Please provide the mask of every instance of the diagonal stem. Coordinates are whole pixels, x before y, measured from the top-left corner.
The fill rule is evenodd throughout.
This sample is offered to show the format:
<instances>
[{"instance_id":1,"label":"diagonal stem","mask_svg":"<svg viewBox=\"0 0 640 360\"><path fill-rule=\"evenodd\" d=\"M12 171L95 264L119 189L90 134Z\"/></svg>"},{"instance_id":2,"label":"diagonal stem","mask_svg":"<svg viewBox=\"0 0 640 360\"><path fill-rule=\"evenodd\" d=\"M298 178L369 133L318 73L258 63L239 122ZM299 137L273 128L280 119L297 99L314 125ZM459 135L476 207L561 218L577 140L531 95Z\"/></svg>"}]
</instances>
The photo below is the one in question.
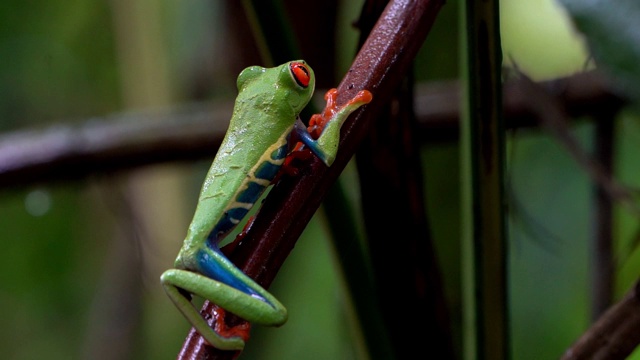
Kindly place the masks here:
<instances>
[{"instance_id":1,"label":"diagonal stem","mask_svg":"<svg viewBox=\"0 0 640 360\"><path fill-rule=\"evenodd\" d=\"M393 92L407 72L413 59L434 22L443 1L424 0L420 1L397 0L390 3L376 25L338 88L340 95L337 102L340 106L362 89L368 89L375 95L372 102L352 115L343 126L339 153L331 168L326 168L319 159L313 159L297 178L283 178L270 192L245 239L230 257L238 267L266 288L270 284L308 222L314 214L328 191L348 162L364 137L368 127L369 117L366 113L374 113L390 100ZM199 336L189 336L181 353L182 358L206 358L204 354L209 354L213 359L232 358L237 354L221 351L205 346ZM204 311L210 310L206 303Z\"/></svg>"}]
</instances>

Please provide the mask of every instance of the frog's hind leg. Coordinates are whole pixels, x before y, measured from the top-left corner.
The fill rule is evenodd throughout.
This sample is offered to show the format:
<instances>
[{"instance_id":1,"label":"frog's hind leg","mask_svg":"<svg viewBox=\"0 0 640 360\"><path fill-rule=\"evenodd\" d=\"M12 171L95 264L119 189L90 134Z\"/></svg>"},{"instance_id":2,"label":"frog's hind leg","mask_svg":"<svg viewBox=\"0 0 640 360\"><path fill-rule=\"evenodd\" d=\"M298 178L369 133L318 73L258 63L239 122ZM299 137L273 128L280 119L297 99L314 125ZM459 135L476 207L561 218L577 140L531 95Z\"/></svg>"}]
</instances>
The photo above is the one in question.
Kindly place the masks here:
<instances>
[{"instance_id":1,"label":"frog's hind leg","mask_svg":"<svg viewBox=\"0 0 640 360\"><path fill-rule=\"evenodd\" d=\"M212 329L191 302L188 295L193 294L208 300L226 310L248 321L270 326L278 326L287 321L287 311L281 303L259 285L241 271L216 248L208 246L197 254L197 272L181 269L171 269L162 274L161 281L169 297L188 320L209 343L217 348L229 350L238 350L243 348L248 333L244 335L226 331L222 334ZM220 331L221 327L217 325L213 327ZM223 317L216 320L223 321Z\"/></svg>"}]
</instances>

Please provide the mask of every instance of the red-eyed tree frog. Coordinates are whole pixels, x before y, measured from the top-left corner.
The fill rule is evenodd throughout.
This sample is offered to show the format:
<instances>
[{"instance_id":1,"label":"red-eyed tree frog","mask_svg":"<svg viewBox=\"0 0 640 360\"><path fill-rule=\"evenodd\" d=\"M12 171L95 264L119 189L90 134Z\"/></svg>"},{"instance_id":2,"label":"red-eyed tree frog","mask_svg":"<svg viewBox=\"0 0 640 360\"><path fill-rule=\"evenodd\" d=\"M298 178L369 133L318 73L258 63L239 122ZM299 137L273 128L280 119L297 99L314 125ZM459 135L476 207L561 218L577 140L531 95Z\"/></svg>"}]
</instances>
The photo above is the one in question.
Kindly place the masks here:
<instances>
[{"instance_id":1,"label":"red-eyed tree frog","mask_svg":"<svg viewBox=\"0 0 640 360\"><path fill-rule=\"evenodd\" d=\"M208 343L217 348L227 350L241 350L247 336L221 330L217 323L212 329L191 302L191 295L197 295L250 322L278 327L287 321L287 311L279 301L236 267L219 249L219 242L241 221L277 175L291 148L291 139L295 138L324 162L328 167L334 161L337 151L341 126L348 116L359 107L371 101L371 93L364 89L342 108L335 107L336 90L331 90L327 95L328 105L323 114L325 119L314 118L313 123L323 129L319 136L312 136L299 118L299 114L311 99L315 85L314 72L303 60L289 62L273 68L249 67L241 72L237 80L238 94L228 130L203 184L193 219L173 268L161 274L161 282L169 297L186 318Z\"/></svg>"}]
</instances>

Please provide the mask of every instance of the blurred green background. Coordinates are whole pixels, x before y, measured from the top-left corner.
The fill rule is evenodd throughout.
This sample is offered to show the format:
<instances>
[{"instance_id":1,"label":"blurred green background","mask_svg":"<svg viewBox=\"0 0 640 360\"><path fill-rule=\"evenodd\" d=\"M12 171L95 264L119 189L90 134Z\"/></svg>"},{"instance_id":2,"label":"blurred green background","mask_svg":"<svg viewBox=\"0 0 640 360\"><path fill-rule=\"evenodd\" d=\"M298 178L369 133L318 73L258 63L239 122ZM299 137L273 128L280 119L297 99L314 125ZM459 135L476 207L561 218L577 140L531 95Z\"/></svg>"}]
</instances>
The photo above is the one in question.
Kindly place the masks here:
<instances>
[{"instance_id":1,"label":"blurred green background","mask_svg":"<svg viewBox=\"0 0 640 360\"><path fill-rule=\"evenodd\" d=\"M171 266L183 239L209 160L145 167L134 171L64 183L42 183L0 191L0 357L7 359L126 359L174 359L190 327L164 295L158 279L161 272ZM4 132L59 123L80 123L99 116L131 110L168 107L199 100L234 99L236 71L251 64L237 63L244 48L233 42L234 16L226 2L195 0L188 1L114 0L110 1L68 0L27 1L5 0L0 5L0 130ZM508 174L512 197L519 206L510 219L512 327L514 359L555 359L589 326L588 249L592 227L592 188L588 177L559 144L542 130L524 130L508 134ZM290 311L290 322L278 329L256 327L243 359L357 359L360 355L341 281L331 251L322 212L311 222L271 289ZM535 79L548 79L584 71L588 55L553 1L504 0L502 18L505 65L514 65ZM454 321L459 322L460 301L458 144L436 143L423 146L428 210ZM458 72L458 2L450 0L444 7L414 66L418 82L456 79ZM635 116L625 112L618 123L615 167L619 177L628 184L637 184L636 152L640 143L640 124ZM360 2L339 1L336 64L344 72L353 56L358 34L351 24L358 17ZM636 280L640 264L637 254L631 254L619 269L615 292L620 296ZM637 228L635 220L621 211L615 221L617 248L626 249ZM573 127L574 133L588 150L594 127L584 120ZM348 167L342 181L354 188L354 170ZM338 84L343 72L324 82ZM350 195L357 205L357 192Z\"/></svg>"}]
</instances>

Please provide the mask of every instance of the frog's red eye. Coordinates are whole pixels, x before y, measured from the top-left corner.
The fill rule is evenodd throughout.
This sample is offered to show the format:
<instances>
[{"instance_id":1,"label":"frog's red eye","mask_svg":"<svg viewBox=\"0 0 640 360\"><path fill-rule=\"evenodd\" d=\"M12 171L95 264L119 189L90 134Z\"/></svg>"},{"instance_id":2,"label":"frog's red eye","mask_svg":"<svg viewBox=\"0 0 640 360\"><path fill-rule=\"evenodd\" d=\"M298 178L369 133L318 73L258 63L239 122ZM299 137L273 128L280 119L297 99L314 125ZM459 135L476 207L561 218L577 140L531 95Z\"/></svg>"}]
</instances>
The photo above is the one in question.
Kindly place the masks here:
<instances>
[{"instance_id":1,"label":"frog's red eye","mask_svg":"<svg viewBox=\"0 0 640 360\"><path fill-rule=\"evenodd\" d=\"M303 63L299 62L292 62L290 65L290 70L293 78L298 85L304 88L308 88L310 81L310 74L308 69Z\"/></svg>"}]
</instances>

